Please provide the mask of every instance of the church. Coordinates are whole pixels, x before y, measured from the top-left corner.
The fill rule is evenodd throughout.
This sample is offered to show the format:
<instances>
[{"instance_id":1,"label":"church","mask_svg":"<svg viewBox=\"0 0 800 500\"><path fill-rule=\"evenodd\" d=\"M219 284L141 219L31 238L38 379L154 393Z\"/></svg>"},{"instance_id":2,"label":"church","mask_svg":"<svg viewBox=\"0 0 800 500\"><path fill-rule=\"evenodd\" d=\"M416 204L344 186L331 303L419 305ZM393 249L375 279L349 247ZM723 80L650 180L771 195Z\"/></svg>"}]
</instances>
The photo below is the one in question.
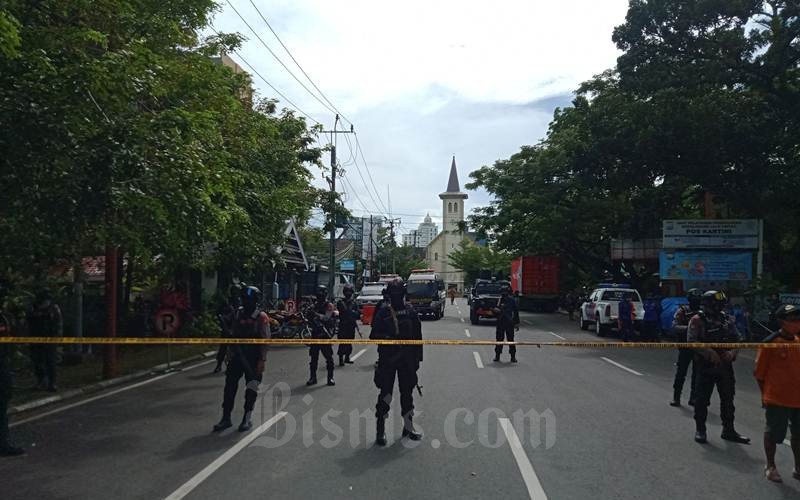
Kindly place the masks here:
<instances>
[{"instance_id":1,"label":"church","mask_svg":"<svg viewBox=\"0 0 800 500\"><path fill-rule=\"evenodd\" d=\"M429 244L426 249L426 258L427 266L443 277L447 287L456 287L459 292L463 292L465 288L464 273L452 267L449 261L449 255L460 247L463 240L471 241L469 235L465 232L464 217L465 212L464 203L469 196L465 193L461 192L455 158L454 155L452 162L446 191L438 195L442 202L442 230Z\"/></svg>"}]
</instances>

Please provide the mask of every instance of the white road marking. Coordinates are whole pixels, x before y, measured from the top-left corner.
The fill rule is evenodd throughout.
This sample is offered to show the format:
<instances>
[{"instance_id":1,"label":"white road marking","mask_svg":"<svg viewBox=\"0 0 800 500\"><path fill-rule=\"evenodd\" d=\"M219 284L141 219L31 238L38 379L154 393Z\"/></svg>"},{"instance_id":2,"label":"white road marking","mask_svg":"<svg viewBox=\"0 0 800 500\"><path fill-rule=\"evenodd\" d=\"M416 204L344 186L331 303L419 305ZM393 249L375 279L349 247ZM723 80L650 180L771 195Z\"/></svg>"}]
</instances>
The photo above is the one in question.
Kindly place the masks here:
<instances>
[{"instance_id":1,"label":"white road marking","mask_svg":"<svg viewBox=\"0 0 800 500\"><path fill-rule=\"evenodd\" d=\"M547 496L531 463L521 444L520 440L509 419L507 418L499 418L499 423L505 434L514 457L516 461L528 491L529 497L533 500L547 500Z\"/></svg>"},{"instance_id":2,"label":"white road marking","mask_svg":"<svg viewBox=\"0 0 800 500\"><path fill-rule=\"evenodd\" d=\"M361 350L350 358L351 361L355 361L356 360L367 351L367 349L363 349Z\"/></svg>"},{"instance_id":3,"label":"white road marking","mask_svg":"<svg viewBox=\"0 0 800 500\"><path fill-rule=\"evenodd\" d=\"M478 352L473 352L474 357L477 367L482 369L484 366Z\"/></svg>"},{"instance_id":4,"label":"white road marking","mask_svg":"<svg viewBox=\"0 0 800 500\"><path fill-rule=\"evenodd\" d=\"M788 445L786 446L791 446L791 443L789 439L785 439L783 442L783 444Z\"/></svg>"},{"instance_id":5,"label":"white road marking","mask_svg":"<svg viewBox=\"0 0 800 500\"><path fill-rule=\"evenodd\" d=\"M566 340L566 338L557 334L553 332L546 332L549 334L557 338L562 340Z\"/></svg>"},{"instance_id":6,"label":"white road marking","mask_svg":"<svg viewBox=\"0 0 800 500\"><path fill-rule=\"evenodd\" d=\"M183 498L192 491L239 452L250 444L262 434L280 420L287 415L287 412L280 412L258 427L245 437L239 441L231 448L202 470L165 499L166 500L179 500Z\"/></svg>"},{"instance_id":7,"label":"white road marking","mask_svg":"<svg viewBox=\"0 0 800 500\"><path fill-rule=\"evenodd\" d=\"M27 423L77 407L108 397L136 388L152 383L177 374L183 372L202 366L214 363L213 359L190 366L179 371L171 372L154 377L131 385L126 386L66 405L11 423L8 427L15 427Z\"/></svg>"},{"instance_id":8,"label":"white road marking","mask_svg":"<svg viewBox=\"0 0 800 500\"><path fill-rule=\"evenodd\" d=\"M605 357L601 357L603 360L615 366L631 373L638 376L643 376L643 374L638 372L623 365Z\"/></svg>"},{"instance_id":9,"label":"white road marking","mask_svg":"<svg viewBox=\"0 0 800 500\"><path fill-rule=\"evenodd\" d=\"M471 335L469 329L465 329L465 333L466 337L471 337Z\"/></svg>"},{"instance_id":10,"label":"white road marking","mask_svg":"<svg viewBox=\"0 0 800 500\"><path fill-rule=\"evenodd\" d=\"M463 324L465 322L464 318L462 318L464 317L460 318L460 320Z\"/></svg>"}]
</instances>

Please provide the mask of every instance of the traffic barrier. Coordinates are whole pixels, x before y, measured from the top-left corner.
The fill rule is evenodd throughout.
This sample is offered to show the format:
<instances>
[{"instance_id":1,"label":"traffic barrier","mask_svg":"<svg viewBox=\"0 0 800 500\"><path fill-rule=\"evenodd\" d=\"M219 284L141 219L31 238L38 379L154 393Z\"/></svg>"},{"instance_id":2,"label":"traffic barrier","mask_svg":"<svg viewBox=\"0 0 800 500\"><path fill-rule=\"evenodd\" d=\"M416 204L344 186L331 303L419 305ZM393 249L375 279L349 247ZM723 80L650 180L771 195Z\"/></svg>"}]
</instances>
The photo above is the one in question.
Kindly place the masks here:
<instances>
[{"instance_id":1,"label":"traffic barrier","mask_svg":"<svg viewBox=\"0 0 800 500\"><path fill-rule=\"evenodd\" d=\"M362 316L361 320L364 325L370 325L376 308L375 305L364 305L362 309Z\"/></svg>"},{"instance_id":2,"label":"traffic barrier","mask_svg":"<svg viewBox=\"0 0 800 500\"><path fill-rule=\"evenodd\" d=\"M82 337L7 337L0 337L0 344L95 344L118 345L176 345L199 344L215 345L224 344L294 345L310 345L314 344L327 345L346 343L356 345L450 345L473 346L524 346L578 348L624 348L669 349L683 348L744 349L774 348L783 349L800 348L800 343L748 343L736 342L704 343L660 342L656 343L646 342L626 342L522 341L511 342L507 341L443 339L402 340L349 339L275 339L253 338L196 338Z\"/></svg>"}]
</instances>

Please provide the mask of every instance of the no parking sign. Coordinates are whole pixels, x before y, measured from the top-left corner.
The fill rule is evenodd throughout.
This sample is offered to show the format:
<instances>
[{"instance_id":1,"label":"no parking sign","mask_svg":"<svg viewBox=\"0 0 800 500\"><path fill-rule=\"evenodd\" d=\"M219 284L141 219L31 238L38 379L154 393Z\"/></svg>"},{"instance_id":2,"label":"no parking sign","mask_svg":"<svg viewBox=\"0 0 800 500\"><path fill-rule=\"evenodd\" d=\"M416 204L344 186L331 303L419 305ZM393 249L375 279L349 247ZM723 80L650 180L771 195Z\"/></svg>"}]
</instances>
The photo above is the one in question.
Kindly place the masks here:
<instances>
[{"instance_id":1,"label":"no parking sign","mask_svg":"<svg viewBox=\"0 0 800 500\"><path fill-rule=\"evenodd\" d=\"M154 315L154 330L159 336L170 337L177 333L181 326L181 321L180 316L177 310L173 308L162 308Z\"/></svg>"}]
</instances>

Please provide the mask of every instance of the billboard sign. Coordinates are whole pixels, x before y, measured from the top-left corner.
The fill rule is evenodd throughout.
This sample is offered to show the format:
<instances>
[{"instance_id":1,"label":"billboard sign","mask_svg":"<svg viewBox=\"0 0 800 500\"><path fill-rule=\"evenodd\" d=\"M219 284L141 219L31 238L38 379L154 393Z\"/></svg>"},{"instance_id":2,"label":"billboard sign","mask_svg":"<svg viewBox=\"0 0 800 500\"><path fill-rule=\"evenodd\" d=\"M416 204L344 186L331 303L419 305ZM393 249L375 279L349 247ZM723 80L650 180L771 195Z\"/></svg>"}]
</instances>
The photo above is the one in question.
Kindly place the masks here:
<instances>
[{"instance_id":1,"label":"billboard sign","mask_svg":"<svg viewBox=\"0 0 800 500\"><path fill-rule=\"evenodd\" d=\"M800 294L781 293L779 299L781 304L788 304L800 306Z\"/></svg>"},{"instance_id":2,"label":"billboard sign","mask_svg":"<svg viewBox=\"0 0 800 500\"><path fill-rule=\"evenodd\" d=\"M660 278L666 280L713 281L751 280L753 272L753 262L752 253L748 252L682 251L662 251L660 255Z\"/></svg>"},{"instance_id":3,"label":"billboard sign","mask_svg":"<svg viewBox=\"0 0 800 500\"><path fill-rule=\"evenodd\" d=\"M344 259L339 262L339 265L340 271L351 271L351 272L355 271L355 260L353 259Z\"/></svg>"},{"instance_id":4,"label":"billboard sign","mask_svg":"<svg viewBox=\"0 0 800 500\"><path fill-rule=\"evenodd\" d=\"M703 219L695 219L691 220L663 220L663 248L676 249L692 248L721 249L757 249L759 242L759 221L755 219L727 220Z\"/></svg>"}]
</instances>

